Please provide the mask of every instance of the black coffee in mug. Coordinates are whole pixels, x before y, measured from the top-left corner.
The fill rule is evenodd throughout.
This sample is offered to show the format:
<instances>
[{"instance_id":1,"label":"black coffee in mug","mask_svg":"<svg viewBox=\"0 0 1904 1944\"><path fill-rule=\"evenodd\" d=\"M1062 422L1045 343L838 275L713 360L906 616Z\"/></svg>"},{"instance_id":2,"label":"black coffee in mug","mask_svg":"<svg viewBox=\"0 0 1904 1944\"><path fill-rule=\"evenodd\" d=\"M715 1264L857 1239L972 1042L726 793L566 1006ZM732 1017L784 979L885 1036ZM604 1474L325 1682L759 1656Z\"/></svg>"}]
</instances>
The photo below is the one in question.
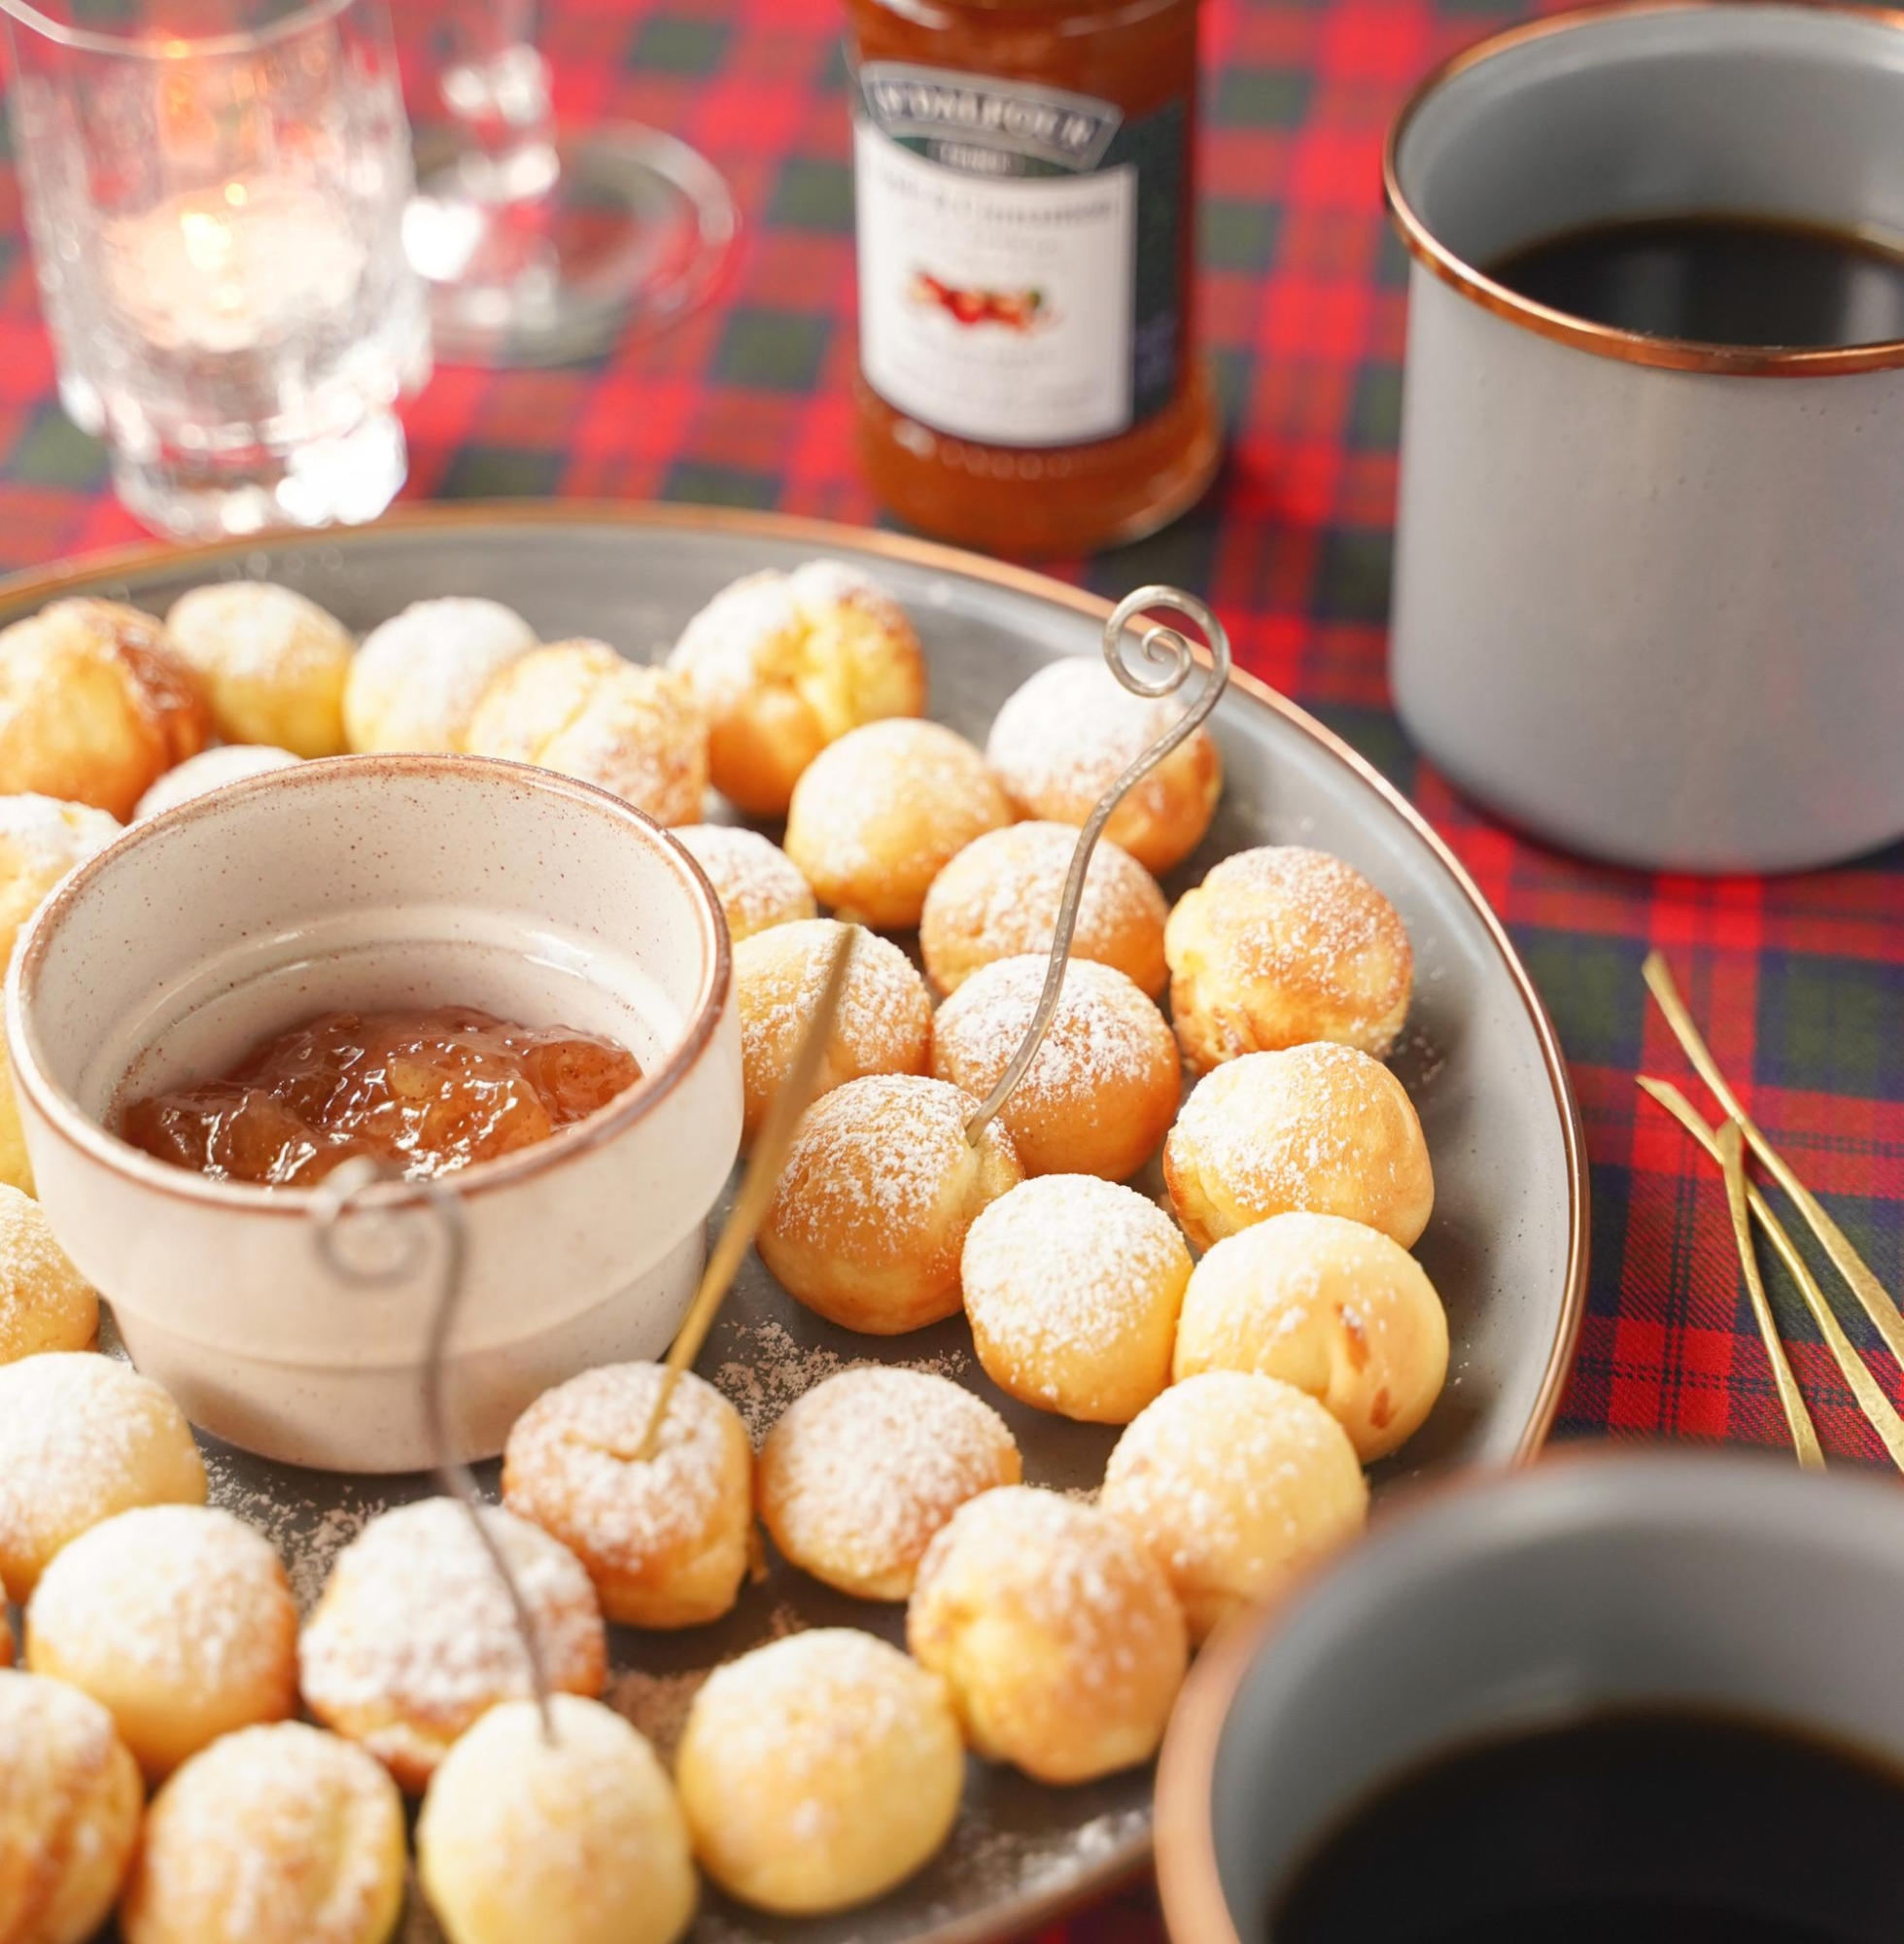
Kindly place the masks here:
<instances>
[{"instance_id":1,"label":"black coffee in mug","mask_svg":"<svg viewBox=\"0 0 1904 1944\"><path fill-rule=\"evenodd\" d=\"M1668 1710L1614 1714L1463 1745L1391 1780L1339 1822L1298 1864L1268 1916L1269 1944L1895 1944L1904 1937L1904 1774L1839 1746L1733 1717Z\"/></svg>"},{"instance_id":2,"label":"black coffee in mug","mask_svg":"<svg viewBox=\"0 0 1904 1944\"><path fill-rule=\"evenodd\" d=\"M1717 345L1809 350L1904 340L1904 250L1842 229L1749 216L1693 215L1605 223L1564 231L1515 250L1484 266L1489 276L1523 296L1577 318L1639 334Z\"/></svg>"}]
</instances>

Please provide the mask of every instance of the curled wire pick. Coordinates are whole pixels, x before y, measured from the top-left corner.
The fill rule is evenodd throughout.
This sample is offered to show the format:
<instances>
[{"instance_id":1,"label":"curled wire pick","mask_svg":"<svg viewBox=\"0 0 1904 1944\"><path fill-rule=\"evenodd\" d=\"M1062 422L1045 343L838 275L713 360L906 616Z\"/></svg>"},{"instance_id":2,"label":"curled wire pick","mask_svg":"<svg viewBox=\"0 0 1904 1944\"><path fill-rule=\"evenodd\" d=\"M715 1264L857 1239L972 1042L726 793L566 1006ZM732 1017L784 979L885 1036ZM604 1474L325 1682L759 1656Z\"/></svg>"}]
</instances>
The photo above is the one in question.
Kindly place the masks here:
<instances>
[{"instance_id":1,"label":"curled wire pick","mask_svg":"<svg viewBox=\"0 0 1904 1944\"><path fill-rule=\"evenodd\" d=\"M1149 699L1160 699L1178 691L1199 664L1189 641L1177 629L1153 620L1136 639L1136 661L1127 656L1133 623L1155 610L1172 610L1193 620L1207 638L1209 656L1203 684L1192 706L1125 769L1095 805L1080 830L1058 906L1045 981L1026 1033L988 1094L966 1123L966 1137L975 1145L1010 1096L1035 1058L1058 1003L1090 857L1107 822L1126 794L1206 721L1231 676L1231 650L1226 630L1204 602L1176 587L1153 583L1139 588L1122 600L1104 624L1102 653L1110 672L1128 692Z\"/></svg>"},{"instance_id":2,"label":"curled wire pick","mask_svg":"<svg viewBox=\"0 0 1904 1944\"><path fill-rule=\"evenodd\" d=\"M432 1474L443 1494L460 1502L507 1597L526 1658L544 1739L555 1740L544 1655L523 1591L483 1511L482 1492L470 1469L455 1456L448 1402L447 1350L467 1282L467 1232L460 1198L438 1180L402 1180L406 1194L420 1197L424 1223L402 1219L409 1211L365 1198L376 1186L403 1179L378 1162L363 1156L351 1159L323 1179L313 1194L311 1212L318 1259L328 1272L350 1287L367 1290L397 1285L413 1276L429 1253L428 1228L435 1231L436 1287L430 1310L424 1360L423 1406L427 1440L436 1458ZM355 1231L360 1241L370 1241L372 1225L380 1232L386 1251L378 1257L348 1246Z\"/></svg>"}]
</instances>

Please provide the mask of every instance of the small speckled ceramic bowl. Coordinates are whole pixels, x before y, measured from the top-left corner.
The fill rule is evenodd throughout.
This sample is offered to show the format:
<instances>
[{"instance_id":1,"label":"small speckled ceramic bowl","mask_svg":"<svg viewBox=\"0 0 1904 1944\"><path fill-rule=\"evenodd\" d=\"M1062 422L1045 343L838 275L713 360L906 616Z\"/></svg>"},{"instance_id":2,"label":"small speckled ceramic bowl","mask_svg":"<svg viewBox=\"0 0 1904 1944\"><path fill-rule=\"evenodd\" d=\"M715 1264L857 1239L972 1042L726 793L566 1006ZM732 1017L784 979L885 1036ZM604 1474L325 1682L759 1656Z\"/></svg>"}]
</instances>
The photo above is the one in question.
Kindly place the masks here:
<instances>
[{"instance_id":1,"label":"small speckled ceramic bowl","mask_svg":"<svg viewBox=\"0 0 1904 1944\"><path fill-rule=\"evenodd\" d=\"M545 1387L602 1361L657 1355L678 1325L703 1261L705 1220L737 1154L743 1099L727 935L711 888L681 845L617 797L546 772L467 757L342 757L254 777L138 825L68 880L23 933L6 986L6 1027L25 1134L42 1199L61 1243L111 1302L128 1352L208 1432L272 1459L331 1469L396 1473L428 1465L421 1353L435 1282L435 1251L420 1249L415 1271L375 1289L340 1283L319 1259L311 1192L217 1182L149 1158L109 1131L125 1100L221 1070L260 1040L326 1009L466 1003L516 1022L611 1034L637 1054L644 1078L604 1110L534 1146L455 1174L468 1236L467 1273L448 1367L452 1415L465 1458L496 1453L516 1414ZM396 1183L366 1192L404 1222L431 1220L419 1191Z\"/></svg>"}]
</instances>

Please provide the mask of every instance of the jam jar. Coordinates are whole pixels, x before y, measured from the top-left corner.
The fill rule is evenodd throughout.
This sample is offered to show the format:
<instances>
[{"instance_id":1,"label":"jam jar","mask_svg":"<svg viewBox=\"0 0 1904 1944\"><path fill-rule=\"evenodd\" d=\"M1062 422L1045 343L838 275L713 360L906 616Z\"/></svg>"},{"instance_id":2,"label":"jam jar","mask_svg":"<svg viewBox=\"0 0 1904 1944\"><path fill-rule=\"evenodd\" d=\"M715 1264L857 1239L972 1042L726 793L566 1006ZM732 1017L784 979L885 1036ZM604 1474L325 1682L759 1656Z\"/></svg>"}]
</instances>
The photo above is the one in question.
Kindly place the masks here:
<instances>
[{"instance_id":1,"label":"jam jar","mask_svg":"<svg viewBox=\"0 0 1904 1944\"><path fill-rule=\"evenodd\" d=\"M1208 486L1220 457L1220 429L1207 372L1196 353L1194 256L1198 0L850 0L859 337L858 424L863 464L875 491L901 519L926 532L987 549L1028 554L1074 553L1135 537L1176 517Z\"/></svg>"}]
</instances>

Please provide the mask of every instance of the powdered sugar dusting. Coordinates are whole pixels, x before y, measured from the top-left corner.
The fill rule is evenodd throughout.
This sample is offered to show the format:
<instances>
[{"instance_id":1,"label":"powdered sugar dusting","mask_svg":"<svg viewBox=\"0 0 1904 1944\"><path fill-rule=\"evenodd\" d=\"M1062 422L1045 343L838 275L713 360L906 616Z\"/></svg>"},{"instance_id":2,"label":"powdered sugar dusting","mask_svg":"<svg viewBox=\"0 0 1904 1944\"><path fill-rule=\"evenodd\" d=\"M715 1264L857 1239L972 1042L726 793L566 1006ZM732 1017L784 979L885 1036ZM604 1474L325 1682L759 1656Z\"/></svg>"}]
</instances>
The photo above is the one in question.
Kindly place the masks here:
<instances>
[{"instance_id":1,"label":"powdered sugar dusting","mask_svg":"<svg viewBox=\"0 0 1904 1944\"><path fill-rule=\"evenodd\" d=\"M782 1324L770 1318L753 1325L744 1336L749 1351L745 1359L725 1361L714 1373L714 1382L736 1407L757 1448L781 1413L802 1396L843 1371L894 1366L870 1359L848 1359L825 1345L803 1346ZM900 1367L956 1379L971 1371L971 1357L960 1348L930 1358L907 1359Z\"/></svg>"},{"instance_id":2,"label":"powdered sugar dusting","mask_svg":"<svg viewBox=\"0 0 1904 1944\"><path fill-rule=\"evenodd\" d=\"M685 1373L674 1392L653 1457L635 1462L662 1380L659 1365L630 1362L586 1371L541 1396L522 1416L510 1434L505 1462L508 1501L543 1522L586 1537L586 1548L595 1559L621 1571L637 1571L662 1551L694 1543L708 1530L732 1484L731 1406L704 1379Z\"/></svg>"},{"instance_id":3,"label":"powdered sugar dusting","mask_svg":"<svg viewBox=\"0 0 1904 1944\"><path fill-rule=\"evenodd\" d=\"M1056 660L1036 673L1007 700L993 720L986 754L1015 799L1035 816L1088 809L1139 754L1183 712L1181 700L1141 698L1125 690L1099 661L1080 657Z\"/></svg>"},{"instance_id":4,"label":"powdered sugar dusting","mask_svg":"<svg viewBox=\"0 0 1904 1944\"><path fill-rule=\"evenodd\" d=\"M118 819L102 810L31 792L0 795L0 854L7 882L23 881L31 889L31 901L16 913L0 906L12 925L22 924L45 893L65 875L115 840L122 831ZM11 947L11 935L0 938L0 960Z\"/></svg>"},{"instance_id":5,"label":"powdered sugar dusting","mask_svg":"<svg viewBox=\"0 0 1904 1944\"><path fill-rule=\"evenodd\" d=\"M351 636L331 614L294 590L256 580L207 584L188 591L169 609L165 625L177 649L195 670L215 681L221 677L250 683L281 682L294 688L332 668L354 647Z\"/></svg>"},{"instance_id":6,"label":"powdered sugar dusting","mask_svg":"<svg viewBox=\"0 0 1904 1944\"><path fill-rule=\"evenodd\" d=\"M534 1691L528 1660L509 1598L462 1504L435 1497L382 1513L344 1548L300 1644L300 1681L313 1712L353 1731L387 1761L428 1760L494 1701ZM503 1509L485 1509L482 1516L505 1555L533 1620L552 1685L593 1693L601 1684L606 1649L596 1597L581 1564L559 1542Z\"/></svg>"},{"instance_id":7,"label":"powdered sugar dusting","mask_svg":"<svg viewBox=\"0 0 1904 1944\"><path fill-rule=\"evenodd\" d=\"M961 1268L966 1308L988 1359L1000 1354L1018 1379L1089 1361L1116 1371L1146 1339L1160 1338L1167 1356L1167 1331L1191 1269L1189 1251L1176 1227L1155 1203L1129 1188L1087 1175L1048 1175L1028 1181L984 1209L968 1233ZM1056 1403L1059 1389L1051 1381L1045 1401Z\"/></svg>"},{"instance_id":8,"label":"powdered sugar dusting","mask_svg":"<svg viewBox=\"0 0 1904 1944\"><path fill-rule=\"evenodd\" d=\"M1160 1065L1175 1072L1175 1044L1157 1007L1120 971L1084 959L1068 960L1061 993L1045 1038L1015 1092L1014 1101L1039 1110L1073 1104L1087 1111L1108 1086L1140 1082ZM1046 957L1026 955L999 960L975 972L940 1009L934 1026L934 1071L980 1098L990 1091L1020 1045L1035 1012L1049 968Z\"/></svg>"},{"instance_id":9,"label":"powdered sugar dusting","mask_svg":"<svg viewBox=\"0 0 1904 1944\"><path fill-rule=\"evenodd\" d=\"M173 1691L197 1696L271 1683L287 1671L294 1624L285 1574L275 1551L261 1536L225 1511L197 1505L132 1509L87 1531L61 1549L44 1573L33 1597L33 1627L70 1667L110 1663L160 1680Z\"/></svg>"},{"instance_id":10,"label":"powdered sugar dusting","mask_svg":"<svg viewBox=\"0 0 1904 1944\"><path fill-rule=\"evenodd\" d=\"M782 638L799 635L804 626L786 575L773 569L744 576L721 590L686 625L670 656L670 666L687 675L703 707L716 718L734 709L755 682L761 660Z\"/></svg>"},{"instance_id":11,"label":"powdered sugar dusting","mask_svg":"<svg viewBox=\"0 0 1904 1944\"><path fill-rule=\"evenodd\" d=\"M760 1502L770 1528L788 1556L829 1581L889 1597L902 1597L923 1548L958 1506L988 1487L1017 1481L1021 1469L1015 1441L1000 1416L972 1393L942 1377L878 1364L835 1374L795 1402L775 1426L761 1454Z\"/></svg>"},{"instance_id":12,"label":"powdered sugar dusting","mask_svg":"<svg viewBox=\"0 0 1904 1944\"><path fill-rule=\"evenodd\" d=\"M675 833L705 870L726 916L732 939L737 943L772 926L815 919L816 905L812 888L785 853L766 837L744 827L705 823L680 826Z\"/></svg>"},{"instance_id":13,"label":"powdered sugar dusting","mask_svg":"<svg viewBox=\"0 0 1904 1944\"><path fill-rule=\"evenodd\" d=\"M369 632L353 661L344 707L353 748L365 749L445 751L456 749L487 685L506 667L537 646L536 633L522 617L501 604L478 598L446 597L417 602Z\"/></svg>"}]
</instances>

